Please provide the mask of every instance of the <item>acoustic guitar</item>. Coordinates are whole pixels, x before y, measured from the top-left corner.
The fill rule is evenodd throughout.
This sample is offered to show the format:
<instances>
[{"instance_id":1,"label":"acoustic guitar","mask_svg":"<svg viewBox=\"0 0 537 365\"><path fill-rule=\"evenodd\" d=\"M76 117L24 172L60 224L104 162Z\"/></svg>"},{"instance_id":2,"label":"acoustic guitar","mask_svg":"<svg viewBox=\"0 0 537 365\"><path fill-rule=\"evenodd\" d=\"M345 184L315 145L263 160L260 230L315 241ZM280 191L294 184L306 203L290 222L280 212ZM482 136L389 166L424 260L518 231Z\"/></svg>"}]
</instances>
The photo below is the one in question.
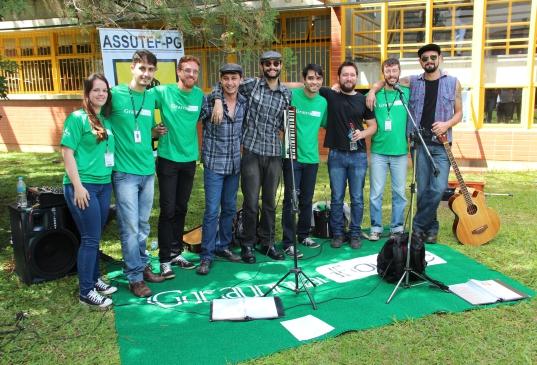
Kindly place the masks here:
<instances>
[{"instance_id":1,"label":"acoustic guitar","mask_svg":"<svg viewBox=\"0 0 537 365\"><path fill-rule=\"evenodd\" d=\"M500 228L500 220L498 214L492 209L486 206L484 194L481 191L469 188L466 186L453 155L446 135L437 135L437 139L442 143L447 153L450 162L459 184L454 194L449 200L449 206L455 215L455 218L452 229L454 234L460 243L473 246L480 246L492 240L497 234Z\"/></svg>"}]
</instances>

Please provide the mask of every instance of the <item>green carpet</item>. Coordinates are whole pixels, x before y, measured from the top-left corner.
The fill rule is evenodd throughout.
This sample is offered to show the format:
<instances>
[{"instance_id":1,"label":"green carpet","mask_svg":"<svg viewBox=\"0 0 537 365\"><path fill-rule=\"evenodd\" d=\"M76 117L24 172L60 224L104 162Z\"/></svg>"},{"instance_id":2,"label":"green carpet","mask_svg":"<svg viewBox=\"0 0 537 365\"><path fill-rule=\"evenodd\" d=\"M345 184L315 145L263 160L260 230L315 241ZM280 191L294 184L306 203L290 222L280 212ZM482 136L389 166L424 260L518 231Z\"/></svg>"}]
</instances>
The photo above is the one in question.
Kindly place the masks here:
<instances>
[{"instance_id":1,"label":"green carpet","mask_svg":"<svg viewBox=\"0 0 537 365\"><path fill-rule=\"evenodd\" d=\"M217 298L261 295L292 267L292 260L276 262L267 260L258 253L258 264L252 265L215 261L209 276L196 275L195 270L184 270L174 267L176 278L159 284L149 284L155 295L148 299L139 299L131 295L123 278L117 271L109 274L118 276L114 281L120 290L114 295L116 327L118 336L122 364L178 363L185 364L220 364L233 363L266 355L303 344L282 326L280 322L304 316L310 314L329 324L335 330L309 341L335 336L344 332L382 326L397 321L425 316L434 313L457 312L475 308L455 295L432 288L425 284L406 289L400 288L390 304L384 304L395 286L384 282L376 275L338 284L315 271L317 267L362 256L377 254L385 240L377 243L365 242L361 250L353 250L347 245L340 249L332 249L326 240L319 249L301 248L305 255L299 263L307 275L320 285L310 288L319 310L313 310L305 293L298 294L281 287L273 293L282 299L285 310L285 317L274 320L259 320L247 322L209 322L210 301ZM447 262L443 264L431 265L427 268L427 275L448 285L464 282L470 279L498 279L529 295L535 295L532 291L513 280L476 262L446 246L440 245L427 245L426 249ZM294 276L290 275L285 282L294 288ZM197 256L189 255L192 260L197 261Z\"/></svg>"}]
</instances>

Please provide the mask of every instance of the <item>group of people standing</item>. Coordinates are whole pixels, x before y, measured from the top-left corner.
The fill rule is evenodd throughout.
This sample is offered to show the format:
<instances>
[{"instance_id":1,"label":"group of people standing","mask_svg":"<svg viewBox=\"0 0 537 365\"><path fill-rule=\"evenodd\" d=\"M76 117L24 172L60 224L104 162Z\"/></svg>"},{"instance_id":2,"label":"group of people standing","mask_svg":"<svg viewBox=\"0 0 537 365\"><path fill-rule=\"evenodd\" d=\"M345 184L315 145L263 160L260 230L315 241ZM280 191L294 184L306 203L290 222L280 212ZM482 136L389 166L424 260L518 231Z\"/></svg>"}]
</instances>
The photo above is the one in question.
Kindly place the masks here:
<instances>
[{"instance_id":1,"label":"group of people standing","mask_svg":"<svg viewBox=\"0 0 537 365\"><path fill-rule=\"evenodd\" d=\"M260 78L244 78L242 66L232 63L221 66L219 82L206 97L197 85L200 63L196 57L184 56L177 62L178 83L150 88L157 66L157 59L150 51L136 51L131 65L132 81L110 89L104 75L92 74L85 82L83 108L67 117L61 142L65 165L64 189L67 202L81 235L78 263L80 302L98 308L108 308L113 301L107 296L117 290L99 277L98 248L111 197L114 189L124 265L124 273L134 296L147 297L153 294L146 282L154 283L174 278L173 264L185 269L194 269L195 265L182 256L184 224L198 158L197 122L201 121L203 130L201 153L204 175L205 207L202 230L202 250L196 272L201 275L208 275L216 256L234 262L256 263L256 251L274 260L283 260L285 255L303 257L295 242L310 248L319 247L319 243L309 237L313 198L319 161L318 134L321 127L326 129L324 146L329 148L328 163L331 190L330 221L333 248L340 248L346 242L355 250L362 245L363 192L368 164L366 139L371 138L370 178L371 240L379 240L382 233L382 198L388 169L392 179L392 203L391 234L403 233L408 144L406 103L423 129L426 142L442 172L435 177L419 145L414 152L418 154L418 208L413 228L429 242L435 242L438 229L436 210L447 184L450 162L433 135L447 133L451 142L451 127L461 120L460 84L455 78L440 72L441 52L437 45L429 44L418 51L424 74L400 79L400 65L397 59L387 59L382 65L384 80L375 84L367 97L356 91L358 68L352 61L339 65L337 85L332 88L322 87L324 76L322 67L311 63L303 69L303 83L284 83L279 80L283 57L276 51L265 51L260 58ZM160 211L158 225L160 273L154 273L148 260L146 242L150 230L149 219L153 201L155 171L158 178ZM240 235L241 251L237 255L230 248L240 180L243 197L243 229ZM282 251L275 247L276 193L282 171L285 189L282 216ZM288 142L282 143L281 135L286 129L289 106L294 107L296 160L285 157ZM348 183L351 215L347 233L344 222L343 204ZM151 143L156 137L159 141L155 165ZM155 124L154 109L160 109L162 124Z\"/></svg>"}]
</instances>

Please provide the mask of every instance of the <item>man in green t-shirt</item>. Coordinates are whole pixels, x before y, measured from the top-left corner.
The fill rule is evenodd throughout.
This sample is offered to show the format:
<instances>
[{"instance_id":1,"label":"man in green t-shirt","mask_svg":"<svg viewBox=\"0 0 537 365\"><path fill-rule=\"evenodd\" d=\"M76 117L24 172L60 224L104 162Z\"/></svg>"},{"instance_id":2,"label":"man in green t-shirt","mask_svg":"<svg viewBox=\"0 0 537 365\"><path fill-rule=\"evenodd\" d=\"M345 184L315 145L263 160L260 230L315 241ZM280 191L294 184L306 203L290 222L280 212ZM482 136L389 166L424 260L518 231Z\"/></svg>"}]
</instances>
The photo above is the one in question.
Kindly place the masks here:
<instances>
[{"instance_id":1,"label":"man in green t-shirt","mask_svg":"<svg viewBox=\"0 0 537 365\"><path fill-rule=\"evenodd\" d=\"M129 288L135 296L146 297L153 295L145 282L160 282L164 280L160 275L153 274L146 251L146 241L150 230L149 219L153 203L155 166L152 148L152 137L165 132L165 128L154 128L154 116L155 98L152 90L147 90L153 79L156 70L157 60L154 54L143 49L134 53L131 66L132 80L127 84L118 85L112 89L112 110L110 121L116 144L114 170L112 176L124 263L124 272L129 282Z\"/></svg>"},{"instance_id":2,"label":"man in green t-shirt","mask_svg":"<svg viewBox=\"0 0 537 365\"><path fill-rule=\"evenodd\" d=\"M188 204L192 189L198 156L198 138L197 123L199 118L204 95L201 89L196 86L199 74L200 62L197 57L185 55L178 61L177 72L179 81L175 84L157 86L154 90L157 106L161 113L163 125L167 129L167 133L160 138L158 146L157 172L160 196L160 212L158 224L158 239L161 276L167 279L171 279L175 277L171 267L172 263L184 269L193 269L195 266L181 255L183 248L182 240Z\"/></svg>"},{"instance_id":3,"label":"man in green t-shirt","mask_svg":"<svg viewBox=\"0 0 537 365\"><path fill-rule=\"evenodd\" d=\"M327 100L318 94L322 85L324 76L322 68L315 64L308 64L303 71L304 88L292 89L291 105L295 107L296 112L295 125L296 136L294 139L296 158L291 161L289 157L289 139L293 145L293 138L288 136L289 127L286 126L284 153L283 168L284 184L285 188L283 204L282 219L283 236L282 241L284 252L291 257L295 254L294 243L296 239L305 246L314 248L320 245L308 236L311 225L312 203L315 186L319 160L318 143L319 127L326 127L327 111ZM293 211L293 203L297 204L298 212L298 222L295 222L295 217ZM297 258L301 258L303 255L297 248L296 252ZM294 195L297 201L293 202ZM294 187L296 195L292 192Z\"/></svg>"},{"instance_id":4,"label":"man in green t-shirt","mask_svg":"<svg viewBox=\"0 0 537 365\"><path fill-rule=\"evenodd\" d=\"M377 93L374 111L378 126L376 133L372 136L370 160L370 209L371 225L370 240L375 241L379 240L383 231L382 218L382 202L388 169L390 171L392 188L392 206L390 230L392 234L402 234L404 224L404 211L406 206L405 187L408 157L407 158L408 149L406 133L407 117L407 112L402 102L401 98L408 104L410 91L406 86L400 86L401 93L392 87L399 81L400 71L400 64L397 59L389 58L383 62L382 69L385 82L384 88Z\"/></svg>"}]
</instances>

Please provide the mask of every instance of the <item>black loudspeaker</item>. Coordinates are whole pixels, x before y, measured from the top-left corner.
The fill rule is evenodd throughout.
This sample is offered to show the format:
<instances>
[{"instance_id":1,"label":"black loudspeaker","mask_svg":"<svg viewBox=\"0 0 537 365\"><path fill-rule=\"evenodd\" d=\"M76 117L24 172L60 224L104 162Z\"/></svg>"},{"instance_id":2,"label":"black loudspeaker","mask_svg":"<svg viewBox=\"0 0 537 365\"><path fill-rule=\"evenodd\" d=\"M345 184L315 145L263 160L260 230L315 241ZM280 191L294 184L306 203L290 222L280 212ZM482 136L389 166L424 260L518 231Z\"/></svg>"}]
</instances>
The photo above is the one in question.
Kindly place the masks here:
<instances>
[{"instance_id":1,"label":"black loudspeaker","mask_svg":"<svg viewBox=\"0 0 537 365\"><path fill-rule=\"evenodd\" d=\"M69 211L66 205L44 208L46 209L21 209L13 204L8 206L10 214L13 247L15 262L15 270L23 282L30 284L59 278L76 272L77 257L80 239L78 231Z\"/></svg>"}]
</instances>

